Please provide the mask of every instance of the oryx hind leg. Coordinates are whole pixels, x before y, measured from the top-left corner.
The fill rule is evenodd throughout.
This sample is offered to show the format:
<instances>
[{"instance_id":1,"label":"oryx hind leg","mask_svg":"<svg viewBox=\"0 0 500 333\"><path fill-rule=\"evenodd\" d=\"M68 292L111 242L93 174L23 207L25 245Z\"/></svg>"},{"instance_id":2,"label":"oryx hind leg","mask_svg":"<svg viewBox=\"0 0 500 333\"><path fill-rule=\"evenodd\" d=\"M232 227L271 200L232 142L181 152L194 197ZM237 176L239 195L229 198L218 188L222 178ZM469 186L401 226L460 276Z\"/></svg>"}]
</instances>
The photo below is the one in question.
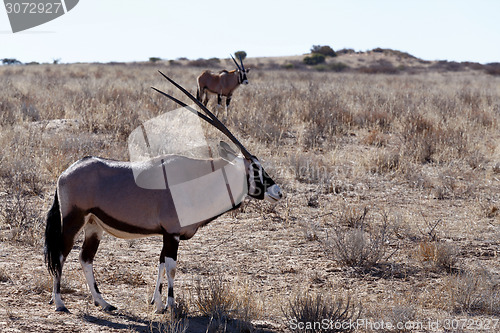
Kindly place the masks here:
<instances>
[{"instance_id":1,"label":"oryx hind leg","mask_svg":"<svg viewBox=\"0 0 500 333\"><path fill-rule=\"evenodd\" d=\"M54 275L53 284L53 292L50 304L55 303L56 311L69 312L62 300L61 293L61 282L63 266L74 244L75 238L85 223L83 212L75 207L62 219L62 227L60 255L60 265Z\"/></svg>"},{"instance_id":2,"label":"oryx hind leg","mask_svg":"<svg viewBox=\"0 0 500 333\"><path fill-rule=\"evenodd\" d=\"M156 313L162 313L169 307L173 308L175 304L173 286L175 276L178 246L179 242L179 236L166 233L163 236L163 247L160 255L160 259L158 271L158 277L155 289L151 303L156 305ZM166 271L168 286L168 296L167 307L163 306L161 293L162 291L163 279Z\"/></svg>"},{"instance_id":3,"label":"oryx hind leg","mask_svg":"<svg viewBox=\"0 0 500 333\"><path fill-rule=\"evenodd\" d=\"M206 89L207 88L203 88L201 94L202 99L204 95L203 105L206 106L208 103L209 98L209 94Z\"/></svg>"},{"instance_id":4,"label":"oryx hind leg","mask_svg":"<svg viewBox=\"0 0 500 333\"><path fill-rule=\"evenodd\" d=\"M105 301L102 297L96 282L93 270L93 261L103 234L103 229L96 223L92 217L90 217L84 227L85 237L84 242L81 250L79 259L90 291L96 306L101 306L104 311L112 311L117 309Z\"/></svg>"}]
</instances>

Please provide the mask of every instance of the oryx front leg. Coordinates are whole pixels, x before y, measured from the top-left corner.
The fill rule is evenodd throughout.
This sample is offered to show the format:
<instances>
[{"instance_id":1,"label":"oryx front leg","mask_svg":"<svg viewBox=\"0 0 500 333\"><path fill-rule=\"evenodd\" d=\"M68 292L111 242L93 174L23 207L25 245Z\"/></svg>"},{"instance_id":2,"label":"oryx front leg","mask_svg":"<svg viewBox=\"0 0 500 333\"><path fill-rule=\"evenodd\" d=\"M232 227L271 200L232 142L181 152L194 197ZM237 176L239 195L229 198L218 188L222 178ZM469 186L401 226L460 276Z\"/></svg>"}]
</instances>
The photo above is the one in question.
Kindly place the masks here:
<instances>
[{"instance_id":1,"label":"oryx front leg","mask_svg":"<svg viewBox=\"0 0 500 333\"><path fill-rule=\"evenodd\" d=\"M96 306L100 306L105 311L112 311L117 309L105 301L102 297L95 280L93 269L93 261L103 234L103 229L90 219L85 226L85 238L80 255L80 261L88 286Z\"/></svg>"},{"instance_id":2,"label":"oryx front leg","mask_svg":"<svg viewBox=\"0 0 500 333\"><path fill-rule=\"evenodd\" d=\"M232 96L232 94L230 94L226 97L225 112L225 118L227 121L228 115L228 111Z\"/></svg>"},{"instance_id":3,"label":"oryx front leg","mask_svg":"<svg viewBox=\"0 0 500 333\"><path fill-rule=\"evenodd\" d=\"M156 305L156 313L162 313L169 307L174 307L175 303L174 297L173 286L176 268L177 253L179 241L179 236L165 233L163 237L163 248L160 257L160 261L158 271L158 277L155 289L151 303ZM168 285L168 296L167 307L164 308L161 294L162 290L163 278L166 270Z\"/></svg>"}]
</instances>

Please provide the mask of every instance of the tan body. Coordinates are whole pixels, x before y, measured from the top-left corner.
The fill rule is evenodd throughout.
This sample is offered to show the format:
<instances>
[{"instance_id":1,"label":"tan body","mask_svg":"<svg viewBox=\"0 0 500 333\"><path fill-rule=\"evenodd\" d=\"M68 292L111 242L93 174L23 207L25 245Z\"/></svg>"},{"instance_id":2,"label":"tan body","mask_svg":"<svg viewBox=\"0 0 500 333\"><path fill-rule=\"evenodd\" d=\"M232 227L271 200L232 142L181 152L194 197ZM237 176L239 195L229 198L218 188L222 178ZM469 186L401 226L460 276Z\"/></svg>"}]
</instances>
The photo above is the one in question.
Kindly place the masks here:
<instances>
[{"instance_id":1,"label":"tan body","mask_svg":"<svg viewBox=\"0 0 500 333\"><path fill-rule=\"evenodd\" d=\"M212 72L206 69L197 79L198 85L198 89L202 95L199 97L203 97L203 93L209 92L215 94L225 96L231 96L234 90L240 85L237 70L229 71L224 70L217 74ZM205 96L206 100L209 97Z\"/></svg>"},{"instance_id":2,"label":"tan body","mask_svg":"<svg viewBox=\"0 0 500 333\"><path fill-rule=\"evenodd\" d=\"M234 62L238 69L230 71L223 70L218 73L214 73L206 69L197 79L198 88L197 91L197 99L206 106L209 98L209 93L216 94L217 96L217 103L220 107L223 95L226 97L226 117L227 115L227 111L234 91L241 84L248 84L248 80L246 75L250 70L245 68L240 57L240 65L233 59Z\"/></svg>"}]
</instances>

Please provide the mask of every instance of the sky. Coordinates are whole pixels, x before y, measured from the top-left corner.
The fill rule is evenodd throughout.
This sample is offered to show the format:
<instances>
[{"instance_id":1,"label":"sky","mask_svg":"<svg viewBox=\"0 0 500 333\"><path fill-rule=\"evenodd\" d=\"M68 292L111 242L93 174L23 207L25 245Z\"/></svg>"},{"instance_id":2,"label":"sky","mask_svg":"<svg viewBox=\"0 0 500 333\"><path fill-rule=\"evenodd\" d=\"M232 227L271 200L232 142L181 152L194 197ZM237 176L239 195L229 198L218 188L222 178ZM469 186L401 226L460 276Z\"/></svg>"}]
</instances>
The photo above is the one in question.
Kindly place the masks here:
<instances>
[{"instance_id":1,"label":"sky","mask_svg":"<svg viewBox=\"0 0 500 333\"><path fill-rule=\"evenodd\" d=\"M57 59L62 63L87 62L112 62L146 61L151 57L174 59L181 57L192 59L217 57L224 58L239 50L247 51L248 57L284 56L305 54L315 45L329 45L335 50L346 48L364 51L379 47L403 51L425 60L469 61L483 63L500 62L500 1L496 0L321 0L276 0L231 1L147 0L82 0L70 11L54 20L22 32L12 33L5 6L0 6L0 58L14 58L22 62L52 62Z\"/></svg>"}]
</instances>

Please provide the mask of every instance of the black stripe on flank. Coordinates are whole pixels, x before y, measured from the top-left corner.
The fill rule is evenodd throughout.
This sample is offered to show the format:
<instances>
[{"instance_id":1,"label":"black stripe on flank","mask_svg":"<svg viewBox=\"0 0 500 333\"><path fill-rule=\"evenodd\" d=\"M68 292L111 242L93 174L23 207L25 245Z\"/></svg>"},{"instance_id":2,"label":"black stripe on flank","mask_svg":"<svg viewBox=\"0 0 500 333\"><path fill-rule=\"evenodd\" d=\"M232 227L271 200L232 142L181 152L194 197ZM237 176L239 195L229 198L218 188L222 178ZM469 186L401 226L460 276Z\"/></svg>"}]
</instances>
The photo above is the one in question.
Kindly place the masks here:
<instances>
[{"instance_id":1,"label":"black stripe on flank","mask_svg":"<svg viewBox=\"0 0 500 333\"><path fill-rule=\"evenodd\" d=\"M131 225L126 222L116 219L108 214L98 207L96 207L89 210L88 212L93 214L106 225L114 229L131 234L146 235L154 235L163 234L160 226L156 229L150 229L142 228L138 226Z\"/></svg>"}]
</instances>

